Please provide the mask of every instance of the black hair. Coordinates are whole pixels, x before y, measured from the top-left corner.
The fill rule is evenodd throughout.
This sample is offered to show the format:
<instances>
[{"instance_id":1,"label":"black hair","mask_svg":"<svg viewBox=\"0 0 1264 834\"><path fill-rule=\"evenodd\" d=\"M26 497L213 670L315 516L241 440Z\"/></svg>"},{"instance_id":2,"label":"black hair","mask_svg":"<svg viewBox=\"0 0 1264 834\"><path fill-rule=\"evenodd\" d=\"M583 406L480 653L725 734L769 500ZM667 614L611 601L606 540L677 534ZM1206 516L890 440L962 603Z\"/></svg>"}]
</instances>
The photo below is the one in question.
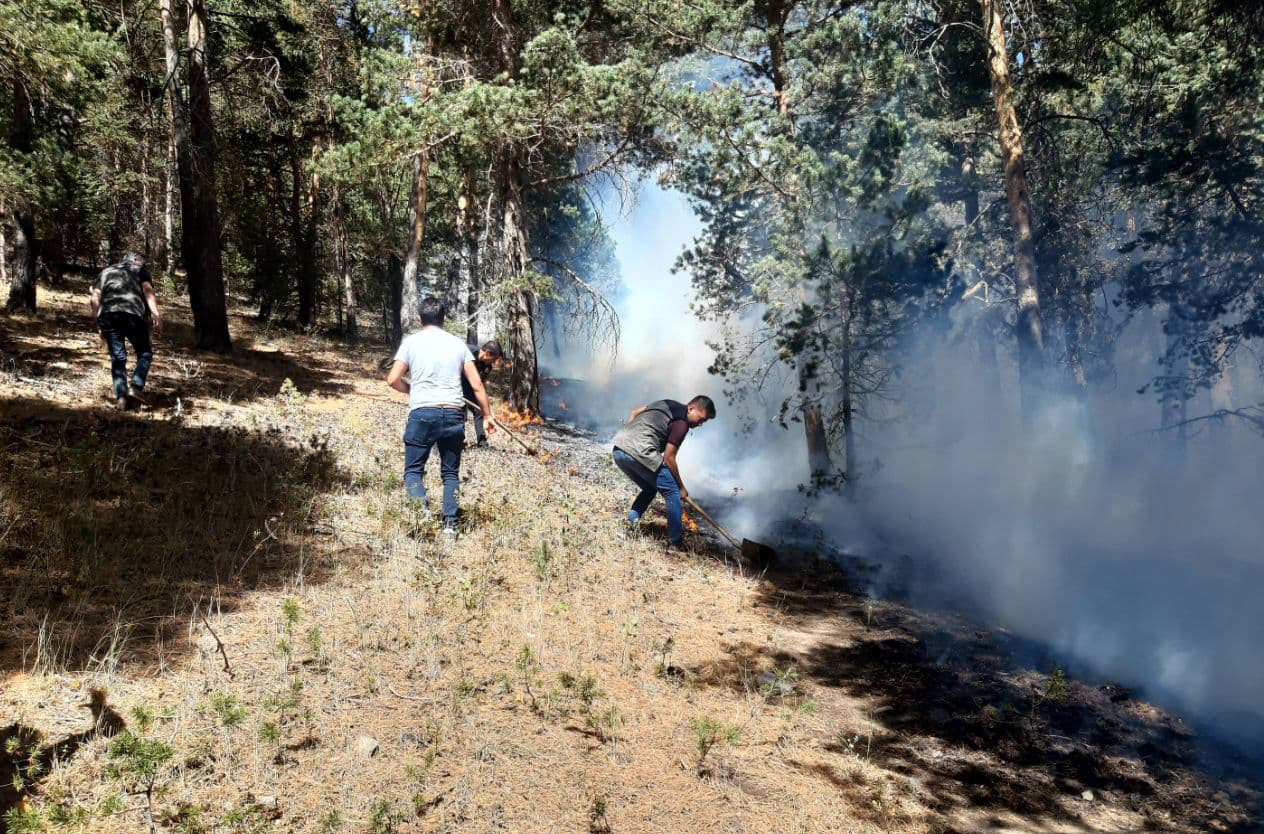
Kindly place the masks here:
<instances>
[{"instance_id":1,"label":"black hair","mask_svg":"<svg viewBox=\"0 0 1264 834\"><path fill-rule=\"evenodd\" d=\"M703 395L698 395L689 401L688 405L696 407L703 411L708 419L714 419L716 416L716 407L714 402L710 397Z\"/></svg>"},{"instance_id":2,"label":"black hair","mask_svg":"<svg viewBox=\"0 0 1264 834\"><path fill-rule=\"evenodd\" d=\"M487 342L482 345L481 350L486 352L499 359L503 357L504 353L502 347L498 342L493 340Z\"/></svg>"},{"instance_id":3,"label":"black hair","mask_svg":"<svg viewBox=\"0 0 1264 834\"><path fill-rule=\"evenodd\" d=\"M423 326L443 326L446 316L446 306L442 300L434 296L427 296L418 303L418 313Z\"/></svg>"}]
</instances>

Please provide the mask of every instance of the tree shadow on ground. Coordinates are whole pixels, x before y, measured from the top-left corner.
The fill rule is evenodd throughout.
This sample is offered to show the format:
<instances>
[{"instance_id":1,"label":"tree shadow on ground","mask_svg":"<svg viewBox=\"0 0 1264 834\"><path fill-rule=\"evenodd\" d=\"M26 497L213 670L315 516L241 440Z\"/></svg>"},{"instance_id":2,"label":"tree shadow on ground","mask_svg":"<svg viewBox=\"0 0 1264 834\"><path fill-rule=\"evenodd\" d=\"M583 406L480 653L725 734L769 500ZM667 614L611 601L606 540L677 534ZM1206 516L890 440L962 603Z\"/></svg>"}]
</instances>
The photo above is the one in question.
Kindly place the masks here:
<instances>
[{"instance_id":1,"label":"tree shadow on ground","mask_svg":"<svg viewBox=\"0 0 1264 834\"><path fill-rule=\"evenodd\" d=\"M147 387L149 398L162 403L201 398L235 402L255 401L277 395L288 378L299 393L334 395L350 389L340 374L364 372L358 363L315 351L300 356L287 352L266 339L254 340L237 335L232 356L208 362L208 354L192 349L196 336L181 302L164 304L181 311L181 316L165 315L163 332L154 338L155 357ZM86 311L50 301L34 315L11 315L0 318L0 354L5 370L27 377L63 377L71 373L86 377L104 401L111 386L107 351ZM287 341L301 344L306 337L286 335ZM252 332L253 328L239 326L234 331L239 334ZM86 297L88 281L76 287ZM129 368L135 357L129 344Z\"/></svg>"},{"instance_id":2,"label":"tree shadow on ground","mask_svg":"<svg viewBox=\"0 0 1264 834\"><path fill-rule=\"evenodd\" d=\"M0 661L0 678L20 669L105 671L153 662L158 648L166 659L185 650L193 610L214 601L219 610L233 610L247 591L279 584L301 571L306 582L320 581L326 566L312 524L321 494L348 480L320 439L292 439L276 428L264 433L151 420L98 408L69 408L36 398L0 401Z\"/></svg>"},{"instance_id":3,"label":"tree shadow on ground","mask_svg":"<svg viewBox=\"0 0 1264 834\"><path fill-rule=\"evenodd\" d=\"M922 788L924 802L947 816L957 812L1005 812L1076 823L1102 801L1134 810L1147 820L1147 830L1248 832L1261 809L1259 784L1251 775L1207 774L1196 736L1180 722L1109 684L1098 687L1071 680L1064 695L1050 688L1050 677L1020 666L1051 656L1044 647L1002 632L978 630L978 626L948 614L928 613L857 594L853 583L867 581L821 562L804 571L769 572L760 586L758 604L776 609L792 623L815 633L836 634L794 654L744 642L727 646L727 657L690 671L698 683L751 691L752 681L767 680L767 672L793 664L806 687L832 688L862 701L874 729L840 728L828 751L857 756L857 738L868 762L905 775ZM847 784L844 774L832 773L834 786Z\"/></svg>"}]
</instances>

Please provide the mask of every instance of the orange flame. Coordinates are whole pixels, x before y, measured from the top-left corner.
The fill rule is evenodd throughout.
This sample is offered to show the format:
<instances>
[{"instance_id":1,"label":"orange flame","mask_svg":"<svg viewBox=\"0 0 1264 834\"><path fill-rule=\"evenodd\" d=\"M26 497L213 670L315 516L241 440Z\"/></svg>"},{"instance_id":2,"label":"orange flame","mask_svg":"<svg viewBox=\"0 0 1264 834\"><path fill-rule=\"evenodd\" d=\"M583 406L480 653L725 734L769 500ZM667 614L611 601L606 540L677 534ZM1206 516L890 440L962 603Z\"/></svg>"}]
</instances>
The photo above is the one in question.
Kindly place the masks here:
<instances>
[{"instance_id":1,"label":"orange flame","mask_svg":"<svg viewBox=\"0 0 1264 834\"><path fill-rule=\"evenodd\" d=\"M688 513L682 510L682 521L684 529L690 532L697 532L698 528L698 524L694 519L690 517Z\"/></svg>"},{"instance_id":2,"label":"orange flame","mask_svg":"<svg viewBox=\"0 0 1264 834\"><path fill-rule=\"evenodd\" d=\"M531 415L516 411L506 405L496 411L495 415L497 422L502 423L513 429L521 429L533 425L542 425L543 421L539 416Z\"/></svg>"}]
</instances>

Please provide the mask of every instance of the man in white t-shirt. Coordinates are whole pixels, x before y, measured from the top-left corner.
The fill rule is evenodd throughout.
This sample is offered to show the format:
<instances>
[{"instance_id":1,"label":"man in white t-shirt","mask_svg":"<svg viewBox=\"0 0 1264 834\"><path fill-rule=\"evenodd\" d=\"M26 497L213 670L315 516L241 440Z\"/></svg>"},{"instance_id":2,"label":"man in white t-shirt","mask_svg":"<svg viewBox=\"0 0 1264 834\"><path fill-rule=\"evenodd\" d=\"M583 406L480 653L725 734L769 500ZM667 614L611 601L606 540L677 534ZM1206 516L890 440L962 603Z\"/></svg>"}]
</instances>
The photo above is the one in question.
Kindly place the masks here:
<instances>
[{"instance_id":1,"label":"man in white t-shirt","mask_svg":"<svg viewBox=\"0 0 1264 834\"><path fill-rule=\"evenodd\" d=\"M464 402L461 380L463 375L473 390L475 401L486 416L485 427L489 433L497 431L487 396L474 359L464 341L442 329L446 313L444 302L433 296L426 296L417 307L423 328L405 337L401 343L386 381L389 386L409 396L409 415L404 434L405 458L404 485L409 496L424 502L427 494L423 484L424 467L433 446L439 448L443 486L443 514L445 531L454 534L456 529L460 460L465 438Z\"/></svg>"}]
</instances>

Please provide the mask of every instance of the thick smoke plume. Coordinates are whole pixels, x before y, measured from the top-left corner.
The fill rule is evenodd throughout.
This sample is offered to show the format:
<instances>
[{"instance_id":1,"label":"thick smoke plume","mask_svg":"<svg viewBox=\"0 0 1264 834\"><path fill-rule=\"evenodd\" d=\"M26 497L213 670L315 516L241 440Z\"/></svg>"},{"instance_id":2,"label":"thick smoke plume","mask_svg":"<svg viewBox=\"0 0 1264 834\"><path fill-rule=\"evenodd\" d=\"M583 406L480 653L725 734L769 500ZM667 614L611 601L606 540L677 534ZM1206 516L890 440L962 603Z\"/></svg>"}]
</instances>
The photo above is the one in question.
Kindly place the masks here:
<instances>
[{"instance_id":1,"label":"thick smoke plume","mask_svg":"<svg viewBox=\"0 0 1264 834\"><path fill-rule=\"evenodd\" d=\"M1197 721L1239 737L1264 737L1264 455L1264 439L1240 426L1198 423L1181 454L1174 434L1156 432L1160 409L1152 396L1135 393L1155 373L1153 319L1141 316L1124 331L1118 343L1115 386L1083 398L1066 396L1043 407L1029 430L1017 416L1016 374L1002 344L996 361L982 361L971 333L974 300L953 311L951 331L923 336L904 353L896 410L859 424L859 445L866 475L854 499L805 495L794 488L807 473L802 428L774 425L781 391L771 392L753 431L744 432L742 416L721 396L722 382L707 375L714 332L691 315L689 276L671 273L674 260L700 228L683 196L646 185L632 214L612 224L626 291L619 304L624 337L616 363L592 360L561 369L587 383L571 392L570 415L608 438L631 407L656 398L711 393L720 404L721 418L690 436L681 452L682 473L697 498L711 501L741 534L775 539L787 519L800 518L819 529L833 548L880 562L899 556L904 594L919 604L965 606L978 617L1046 645L1077 675L1129 685ZM1238 371L1234 395L1242 402L1260 401L1259 375Z\"/></svg>"}]
</instances>

